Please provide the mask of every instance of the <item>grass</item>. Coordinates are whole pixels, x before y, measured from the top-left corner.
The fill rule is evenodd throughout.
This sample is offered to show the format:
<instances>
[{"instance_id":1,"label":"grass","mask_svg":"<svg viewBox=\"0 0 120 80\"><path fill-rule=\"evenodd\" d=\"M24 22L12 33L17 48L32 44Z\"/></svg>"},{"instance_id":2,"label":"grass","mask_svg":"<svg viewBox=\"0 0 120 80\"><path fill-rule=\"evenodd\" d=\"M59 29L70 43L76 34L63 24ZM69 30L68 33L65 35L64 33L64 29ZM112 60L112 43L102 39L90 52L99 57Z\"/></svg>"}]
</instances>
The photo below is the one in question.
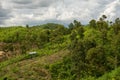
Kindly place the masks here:
<instances>
[{"instance_id":1,"label":"grass","mask_svg":"<svg viewBox=\"0 0 120 80\"><path fill-rule=\"evenodd\" d=\"M2 63L2 64L6 62L6 66L5 64L3 68L3 65L0 72L3 74L0 74L0 78L1 78L0 80L2 80L7 77L8 79L9 80L17 80L15 79L19 80L23 79L21 80L31 80L29 79L34 80L50 80L51 76L49 72L46 68L46 65L48 65L56 62L60 60L62 60L62 59L66 54L66 53L70 52L67 50L63 50L59 51L53 54L52 52L51 56L49 53L49 55L45 55L40 57L39 56L34 58L25 60L20 60L23 58L18 57L20 58L19 61L17 57L17 61L15 58L13 62L12 60L12 63L10 63L6 61Z\"/></svg>"},{"instance_id":2,"label":"grass","mask_svg":"<svg viewBox=\"0 0 120 80\"><path fill-rule=\"evenodd\" d=\"M53 63L57 61L62 59L63 56L65 56L65 53L68 53L68 49L67 52L65 48L66 44L64 41L64 43L58 44L52 44L50 43L45 45L43 49L33 49L29 51L25 54L19 55L18 55L0 63L0 72L1 72L0 76L0 80L2 80L6 78L9 80L17 80L15 79L20 80L48 80L52 77L51 76L49 72L45 67L45 66ZM31 51L36 51L37 53L37 55L33 56L35 55L30 56L32 55L26 54Z\"/></svg>"}]
</instances>

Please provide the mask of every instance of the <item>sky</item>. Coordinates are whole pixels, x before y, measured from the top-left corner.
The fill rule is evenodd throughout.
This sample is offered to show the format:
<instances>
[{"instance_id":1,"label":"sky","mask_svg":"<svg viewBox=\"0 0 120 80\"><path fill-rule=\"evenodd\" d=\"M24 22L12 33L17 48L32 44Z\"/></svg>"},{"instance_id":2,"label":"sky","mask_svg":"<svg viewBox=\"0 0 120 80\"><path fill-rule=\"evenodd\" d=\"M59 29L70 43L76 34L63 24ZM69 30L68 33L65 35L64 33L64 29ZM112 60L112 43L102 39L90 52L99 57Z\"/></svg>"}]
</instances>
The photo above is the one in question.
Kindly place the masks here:
<instances>
[{"instance_id":1,"label":"sky","mask_svg":"<svg viewBox=\"0 0 120 80\"><path fill-rule=\"evenodd\" d=\"M48 23L58 23L62 24L67 25L74 20L79 20L81 23L86 24L92 19L99 19L102 14L107 15L107 16L109 20L113 20L116 18L120 17L120 0L0 0L0 26L9 26L24 25L28 24L29 25L38 25Z\"/></svg>"}]
</instances>

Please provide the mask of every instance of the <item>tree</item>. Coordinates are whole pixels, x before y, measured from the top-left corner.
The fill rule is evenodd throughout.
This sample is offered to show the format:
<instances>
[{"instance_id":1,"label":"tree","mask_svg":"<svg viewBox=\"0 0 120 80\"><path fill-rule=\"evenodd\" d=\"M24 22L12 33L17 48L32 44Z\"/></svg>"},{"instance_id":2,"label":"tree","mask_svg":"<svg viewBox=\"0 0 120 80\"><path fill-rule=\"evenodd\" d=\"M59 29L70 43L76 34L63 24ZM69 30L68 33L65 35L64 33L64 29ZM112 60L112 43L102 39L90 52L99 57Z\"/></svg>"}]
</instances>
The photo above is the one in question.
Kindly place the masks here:
<instances>
[{"instance_id":1,"label":"tree","mask_svg":"<svg viewBox=\"0 0 120 80\"><path fill-rule=\"evenodd\" d=\"M120 30L120 19L118 18L117 17L114 24L113 22L113 29L115 34L118 34Z\"/></svg>"},{"instance_id":2,"label":"tree","mask_svg":"<svg viewBox=\"0 0 120 80\"><path fill-rule=\"evenodd\" d=\"M72 30L81 26L82 26L81 22L80 22L76 20L74 20L73 23L71 23L68 25L70 30Z\"/></svg>"},{"instance_id":3,"label":"tree","mask_svg":"<svg viewBox=\"0 0 120 80\"><path fill-rule=\"evenodd\" d=\"M90 27L96 29L96 19L95 21L94 19L89 22Z\"/></svg>"},{"instance_id":4,"label":"tree","mask_svg":"<svg viewBox=\"0 0 120 80\"><path fill-rule=\"evenodd\" d=\"M72 67L73 73L77 75L77 78L80 78L84 76L85 64L85 59L84 46L82 41L78 41L76 38L76 41L75 39L71 45L70 49L71 53L71 58L73 69Z\"/></svg>"},{"instance_id":5,"label":"tree","mask_svg":"<svg viewBox=\"0 0 120 80\"><path fill-rule=\"evenodd\" d=\"M106 65L106 56L104 48L101 46L98 46L91 48L87 51L86 58L87 61L89 66L88 65L88 70L90 74L90 75L97 76L102 76L100 75L105 74L103 73L107 70Z\"/></svg>"},{"instance_id":6,"label":"tree","mask_svg":"<svg viewBox=\"0 0 120 80\"><path fill-rule=\"evenodd\" d=\"M77 28L78 35L79 35L81 39L83 39L85 30L83 30L85 29L81 26Z\"/></svg>"},{"instance_id":7,"label":"tree","mask_svg":"<svg viewBox=\"0 0 120 80\"><path fill-rule=\"evenodd\" d=\"M29 26L30 25L26 24L26 28L29 28Z\"/></svg>"},{"instance_id":8,"label":"tree","mask_svg":"<svg viewBox=\"0 0 120 80\"><path fill-rule=\"evenodd\" d=\"M81 26L81 22L80 22L76 20L74 20L74 26L76 27L80 27Z\"/></svg>"},{"instance_id":9,"label":"tree","mask_svg":"<svg viewBox=\"0 0 120 80\"><path fill-rule=\"evenodd\" d=\"M120 61L119 63L120 59L120 41L119 36L120 38L120 32L116 35L115 35L113 40L112 41L111 48L112 46L112 54L114 58L114 68L115 70L118 66L119 64L120 66Z\"/></svg>"},{"instance_id":10,"label":"tree","mask_svg":"<svg viewBox=\"0 0 120 80\"><path fill-rule=\"evenodd\" d=\"M80 39L74 39L71 44L70 49L69 47L71 54L71 59L73 66L72 64L73 68L72 71L73 69L73 73L74 71L77 76L77 78L80 78L84 76L88 73L86 63L87 65L86 60L86 54L88 50L96 46L96 44L94 40L90 40Z\"/></svg>"},{"instance_id":11,"label":"tree","mask_svg":"<svg viewBox=\"0 0 120 80\"><path fill-rule=\"evenodd\" d=\"M73 23L71 23L67 26L69 27L70 31L73 30L74 26Z\"/></svg>"},{"instance_id":12,"label":"tree","mask_svg":"<svg viewBox=\"0 0 120 80\"><path fill-rule=\"evenodd\" d=\"M107 18L104 14L99 20L98 22L97 20L97 27L101 32L107 30L108 30L108 22L104 20Z\"/></svg>"},{"instance_id":13,"label":"tree","mask_svg":"<svg viewBox=\"0 0 120 80\"><path fill-rule=\"evenodd\" d=\"M106 15L102 15L102 19L104 20L108 17Z\"/></svg>"}]
</instances>

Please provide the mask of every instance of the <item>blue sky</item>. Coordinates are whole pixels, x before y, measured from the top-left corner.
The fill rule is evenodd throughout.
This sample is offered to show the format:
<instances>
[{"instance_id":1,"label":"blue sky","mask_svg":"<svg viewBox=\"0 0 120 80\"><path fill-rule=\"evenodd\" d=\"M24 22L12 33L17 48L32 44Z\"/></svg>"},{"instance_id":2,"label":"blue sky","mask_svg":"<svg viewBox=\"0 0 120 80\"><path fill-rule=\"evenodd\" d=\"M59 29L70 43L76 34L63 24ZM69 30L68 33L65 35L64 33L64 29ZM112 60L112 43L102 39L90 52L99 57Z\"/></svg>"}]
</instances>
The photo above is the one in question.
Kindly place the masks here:
<instances>
[{"instance_id":1,"label":"blue sky","mask_svg":"<svg viewBox=\"0 0 120 80\"><path fill-rule=\"evenodd\" d=\"M46 23L50 22L57 23L68 24L74 20L76 20L75 19L80 21L84 24L88 23L91 19L97 19L102 15L104 14L107 15L109 20L113 20L118 17L120 17L120 0L0 0L0 26L7 26L24 25L28 24L31 25L37 25Z\"/></svg>"}]
</instances>

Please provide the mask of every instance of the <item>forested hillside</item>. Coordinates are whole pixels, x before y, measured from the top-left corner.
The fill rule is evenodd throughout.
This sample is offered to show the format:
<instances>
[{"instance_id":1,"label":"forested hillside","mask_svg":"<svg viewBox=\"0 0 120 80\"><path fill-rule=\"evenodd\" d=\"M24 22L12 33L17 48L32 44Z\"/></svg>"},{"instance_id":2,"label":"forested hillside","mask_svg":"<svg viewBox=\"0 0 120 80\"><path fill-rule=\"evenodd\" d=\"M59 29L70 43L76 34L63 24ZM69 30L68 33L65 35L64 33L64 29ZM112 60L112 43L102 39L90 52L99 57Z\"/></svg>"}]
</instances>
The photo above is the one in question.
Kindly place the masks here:
<instances>
[{"instance_id":1,"label":"forested hillside","mask_svg":"<svg viewBox=\"0 0 120 80\"><path fill-rule=\"evenodd\" d=\"M64 25L51 23L29 27L29 25L24 26L4 27L0 27L0 79L3 80L120 80L120 73L119 75L120 69L120 19L118 18L114 20L116 21L109 21L105 15L104 15L98 20L91 20L88 25L84 25L80 22L76 20L75 20L66 27ZM28 54L30 52L37 52L35 53L37 54L33 55Z\"/></svg>"}]
</instances>

